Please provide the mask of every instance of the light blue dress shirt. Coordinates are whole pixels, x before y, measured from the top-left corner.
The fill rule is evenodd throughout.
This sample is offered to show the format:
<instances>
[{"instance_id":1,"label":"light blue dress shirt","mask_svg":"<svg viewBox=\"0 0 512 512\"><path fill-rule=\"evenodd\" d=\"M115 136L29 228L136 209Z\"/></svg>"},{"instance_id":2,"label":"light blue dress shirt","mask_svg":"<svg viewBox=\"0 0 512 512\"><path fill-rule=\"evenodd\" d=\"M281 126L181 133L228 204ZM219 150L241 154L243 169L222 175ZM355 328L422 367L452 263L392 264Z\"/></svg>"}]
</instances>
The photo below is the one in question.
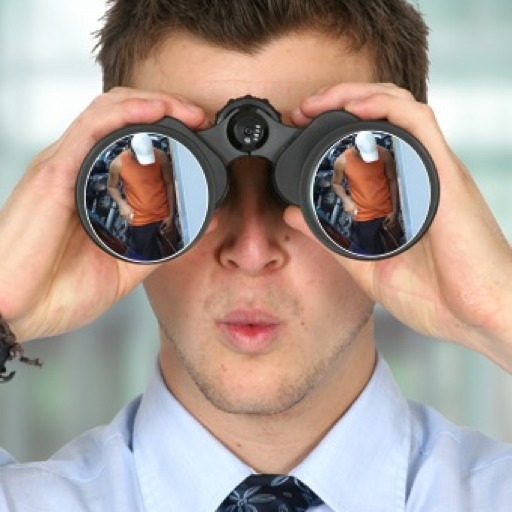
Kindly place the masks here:
<instances>
[{"instance_id":1,"label":"light blue dress shirt","mask_svg":"<svg viewBox=\"0 0 512 512\"><path fill-rule=\"evenodd\" d=\"M292 473L312 488L325 504L315 508L313 512L512 512L512 447L495 442L471 430L454 426L434 411L424 406L407 402L396 387L386 363L380 358L374 375L358 399L315 449ZM205 430L169 393L157 371L150 382L146 393L121 411L110 425L92 430L70 443L48 461L18 464L5 452L0 451L0 512L214 512L227 495L252 471Z\"/></svg>"}]
</instances>

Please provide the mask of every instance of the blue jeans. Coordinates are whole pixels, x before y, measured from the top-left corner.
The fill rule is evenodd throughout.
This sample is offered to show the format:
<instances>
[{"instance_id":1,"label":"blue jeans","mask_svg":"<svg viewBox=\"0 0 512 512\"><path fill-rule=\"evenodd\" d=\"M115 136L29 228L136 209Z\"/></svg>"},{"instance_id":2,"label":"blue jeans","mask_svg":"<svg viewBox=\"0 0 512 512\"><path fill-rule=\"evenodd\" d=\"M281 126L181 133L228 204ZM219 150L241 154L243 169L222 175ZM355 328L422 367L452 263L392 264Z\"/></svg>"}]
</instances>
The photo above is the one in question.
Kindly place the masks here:
<instances>
[{"instance_id":1,"label":"blue jeans","mask_svg":"<svg viewBox=\"0 0 512 512\"><path fill-rule=\"evenodd\" d=\"M386 251L379 233L385 217L380 218L374 219L367 221L353 221L352 226L352 234L351 239L358 247L363 254L376 255L382 254Z\"/></svg>"},{"instance_id":2,"label":"blue jeans","mask_svg":"<svg viewBox=\"0 0 512 512\"><path fill-rule=\"evenodd\" d=\"M161 221L139 226L129 226L127 236L127 244L129 248L127 255L129 258L143 260L154 260L162 258L161 252L157 237Z\"/></svg>"}]
</instances>

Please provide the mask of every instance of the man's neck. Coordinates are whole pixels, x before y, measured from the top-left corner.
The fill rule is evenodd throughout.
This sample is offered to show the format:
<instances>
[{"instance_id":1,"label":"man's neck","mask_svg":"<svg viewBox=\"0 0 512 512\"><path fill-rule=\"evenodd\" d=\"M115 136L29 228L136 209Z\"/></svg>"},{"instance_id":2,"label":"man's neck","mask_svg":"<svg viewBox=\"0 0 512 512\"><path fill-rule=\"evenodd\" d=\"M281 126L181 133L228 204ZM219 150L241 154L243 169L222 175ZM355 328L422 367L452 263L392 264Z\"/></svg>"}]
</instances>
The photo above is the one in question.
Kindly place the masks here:
<instances>
[{"instance_id":1,"label":"man's neck","mask_svg":"<svg viewBox=\"0 0 512 512\"><path fill-rule=\"evenodd\" d=\"M367 346L356 347L350 357L340 356L340 361L334 362L335 366L311 392L298 403L281 413L269 415L245 414L232 414L220 410L210 403L196 387L182 386L187 375L180 375L180 370L176 368L170 350L162 349L160 359L165 382L178 401L214 436L241 460L257 472L279 474L285 474L289 472L308 456L357 398L370 379L376 363L375 349L372 341L366 341Z\"/></svg>"}]
</instances>

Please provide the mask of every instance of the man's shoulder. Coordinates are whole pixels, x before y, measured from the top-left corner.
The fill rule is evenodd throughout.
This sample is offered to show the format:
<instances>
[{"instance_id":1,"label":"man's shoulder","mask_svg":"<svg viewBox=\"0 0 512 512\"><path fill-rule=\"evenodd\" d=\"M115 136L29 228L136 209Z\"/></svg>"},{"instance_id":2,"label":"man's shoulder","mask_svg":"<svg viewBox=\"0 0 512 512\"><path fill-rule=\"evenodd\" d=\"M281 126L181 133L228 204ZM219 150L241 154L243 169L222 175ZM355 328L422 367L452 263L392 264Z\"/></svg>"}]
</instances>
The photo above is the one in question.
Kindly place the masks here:
<instances>
[{"instance_id":1,"label":"man's shoulder","mask_svg":"<svg viewBox=\"0 0 512 512\"><path fill-rule=\"evenodd\" d=\"M38 504L37 510L46 510L43 496L48 496L48 510L53 510L50 506L53 498L78 497L81 493L81 486L98 487L94 483L102 481L108 484L109 479L108 475L115 475L122 466L125 471L131 463L131 449L133 424L139 402L138 398L123 409L109 425L94 428L79 436L62 448L47 460L19 463L7 452L0 449L0 512L11 508L2 508L7 503L16 503L17 508L23 503L28 507ZM23 510L21 507L12 510Z\"/></svg>"},{"instance_id":2,"label":"man's shoulder","mask_svg":"<svg viewBox=\"0 0 512 512\"><path fill-rule=\"evenodd\" d=\"M426 405L410 401L409 405L411 413L412 423L413 447L418 458L427 458L435 454L436 450L454 451L459 454L458 459L462 469L469 472L474 471L481 467L502 459L512 464L512 445L497 441L472 428L458 426L450 421L436 410Z\"/></svg>"},{"instance_id":3,"label":"man's shoulder","mask_svg":"<svg viewBox=\"0 0 512 512\"><path fill-rule=\"evenodd\" d=\"M450 492L464 492L471 501L488 504L490 500L497 500L496 503L504 503L505 498L512 500L512 445L497 441L473 429L455 425L435 410L427 406L410 401L411 421L411 449L409 479L409 493L413 495L424 492L425 486L437 486L438 492L443 493L442 489L450 489ZM502 510L499 506L496 510Z\"/></svg>"}]
</instances>

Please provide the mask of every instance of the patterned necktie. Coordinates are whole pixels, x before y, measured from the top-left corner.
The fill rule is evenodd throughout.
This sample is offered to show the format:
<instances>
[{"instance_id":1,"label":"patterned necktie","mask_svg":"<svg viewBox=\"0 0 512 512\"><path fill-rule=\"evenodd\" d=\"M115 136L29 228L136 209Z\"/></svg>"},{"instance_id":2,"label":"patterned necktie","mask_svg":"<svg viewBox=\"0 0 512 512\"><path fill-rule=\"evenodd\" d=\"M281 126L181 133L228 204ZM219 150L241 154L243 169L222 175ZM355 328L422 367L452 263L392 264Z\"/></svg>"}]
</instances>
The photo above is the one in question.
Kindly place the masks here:
<instances>
[{"instance_id":1,"label":"patterned necktie","mask_svg":"<svg viewBox=\"0 0 512 512\"><path fill-rule=\"evenodd\" d=\"M297 478L284 475L251 475L234 489L217 510L217 512L305 512L312 506L319 505L323 503L313 491Z\"/></svg>"}]
</instances>

